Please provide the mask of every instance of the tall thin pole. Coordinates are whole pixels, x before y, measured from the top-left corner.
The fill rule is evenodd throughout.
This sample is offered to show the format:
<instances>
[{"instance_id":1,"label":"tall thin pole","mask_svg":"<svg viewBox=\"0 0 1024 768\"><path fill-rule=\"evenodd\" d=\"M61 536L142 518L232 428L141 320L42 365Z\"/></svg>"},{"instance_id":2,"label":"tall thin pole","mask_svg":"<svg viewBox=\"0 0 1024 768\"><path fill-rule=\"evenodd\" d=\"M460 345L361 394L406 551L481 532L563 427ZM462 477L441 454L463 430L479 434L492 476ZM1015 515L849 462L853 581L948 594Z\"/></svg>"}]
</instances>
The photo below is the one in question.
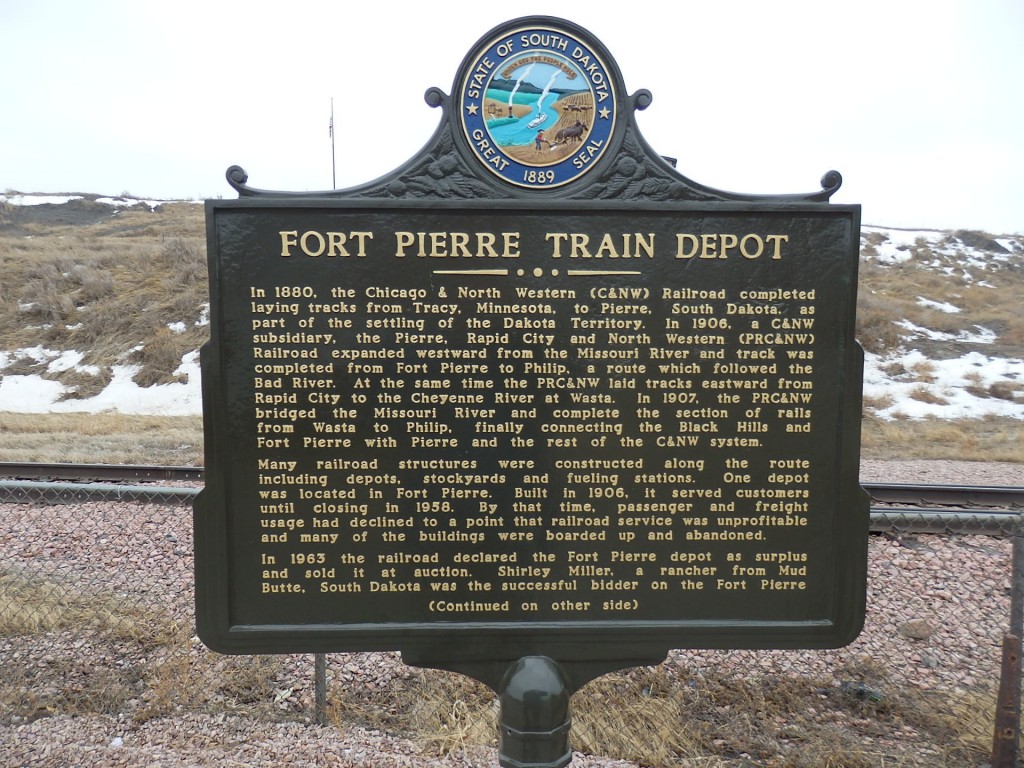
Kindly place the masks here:
<instances>
[{"instance_id":1,"label":"tall thin pole","mask_svg":"<svg viewBox=\"0 0 1024 768\"><path fill-rule=\"evenodd\" d=\"M322 653L316 653L314 657L314 663L315 715L318 726L326 726L328 722L327 709L326 654Z\"/></svg>"},{"instance_id":2,"label":"tall thin pole","mask_svg":"<svg viewBox=\"0 0 1024 768\"><path fill-rule=\"evenodd\" d=\"M329 133L331 140L332 168L332 189L336 189L336 177L335 154L334 127L334 119L333 96L331 99L331 109L329 129Z\"/></svg>"}]
</instances>

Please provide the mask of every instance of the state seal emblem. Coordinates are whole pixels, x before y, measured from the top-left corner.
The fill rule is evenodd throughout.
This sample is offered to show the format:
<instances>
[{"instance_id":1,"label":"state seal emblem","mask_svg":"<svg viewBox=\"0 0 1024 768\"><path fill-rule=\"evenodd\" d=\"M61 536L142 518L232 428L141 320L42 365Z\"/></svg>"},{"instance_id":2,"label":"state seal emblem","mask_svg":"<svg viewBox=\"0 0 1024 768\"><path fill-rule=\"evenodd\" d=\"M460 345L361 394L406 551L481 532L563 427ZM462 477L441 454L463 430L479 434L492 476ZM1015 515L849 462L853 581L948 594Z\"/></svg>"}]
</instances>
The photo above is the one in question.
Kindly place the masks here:
<instances>
[{"instance_id":1,"label":"state seal emblem","mask_svg":"<svg viewBox=\"0 0 1024 768\"><path fill-rule=\"evenodd\" d=\"M616 90L612 74L594 46L568 30L556 26L526 25L484 39L470 56L461 79L458 101L463 135L473 154L490 172L519 187L544 189L562 186L588 172L608 150L616 123Z\"/></svg>"}]
</instances>

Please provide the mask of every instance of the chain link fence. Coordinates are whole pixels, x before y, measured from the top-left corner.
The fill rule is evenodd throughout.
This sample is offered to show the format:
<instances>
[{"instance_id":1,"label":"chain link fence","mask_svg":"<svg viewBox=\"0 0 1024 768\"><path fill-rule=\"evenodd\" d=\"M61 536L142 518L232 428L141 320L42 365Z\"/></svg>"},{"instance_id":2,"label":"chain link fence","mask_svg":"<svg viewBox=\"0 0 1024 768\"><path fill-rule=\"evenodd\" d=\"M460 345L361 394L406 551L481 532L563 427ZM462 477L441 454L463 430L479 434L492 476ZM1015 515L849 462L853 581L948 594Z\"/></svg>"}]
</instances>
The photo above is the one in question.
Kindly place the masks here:
<instances>
[{"instance_id":1,"label":"chain link fence","mask_svg":"<svg viewBox=\"0 0 1024 768\"><path fill-rule=\"evenodd\" d=\"M1020 633L1021 516L929 515L911 512L874 513L869 552L868 611L864 633L850 647L828 651L672 651L661 666L623 671L595 680L574 696L572 745L577 751L646 766L880 766L982 766L991 760L1005 636ZM5 732L44 717L114 714L138 724L191 712L237 713L266 722L290 721L343 729L355 724L414 742L424 758L495 745L498 712L493 692L460 675L406 667L395 653L252 656L223 656L207 650L194 635L191 502L198 489L7 482L0 483L0 753ZM1008 689L1020 691L1019 665ZM1015 751L1020 727L1012 727L1009 739Z\"/></svg>"}]
</instances>

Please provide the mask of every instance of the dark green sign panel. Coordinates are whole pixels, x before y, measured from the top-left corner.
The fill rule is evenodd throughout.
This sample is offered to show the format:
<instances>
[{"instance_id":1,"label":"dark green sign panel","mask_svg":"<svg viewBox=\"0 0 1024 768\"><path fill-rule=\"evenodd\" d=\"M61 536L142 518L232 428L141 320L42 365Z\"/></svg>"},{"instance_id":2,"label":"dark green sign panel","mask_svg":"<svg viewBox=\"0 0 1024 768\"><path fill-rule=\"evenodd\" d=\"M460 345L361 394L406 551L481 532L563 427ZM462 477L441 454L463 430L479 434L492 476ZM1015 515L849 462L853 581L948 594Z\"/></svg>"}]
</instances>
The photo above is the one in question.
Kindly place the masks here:
<instances>
[{"instance_id":1,"label":"dark green sign panel","mask_svg":"<svg viewBox=\"0 0 1024 768\"><path fill-rule=\"evenodd\" d=\"M861 356L853 334L860 208L807 202L641 204L562 201L555 205L513 200L504 204L273 198L207 203L211 276L211 340L203 354L208 483L196 511L199 634L214 649L237 652L401 649L411 656L515 659L535 652L561 659L602 659L679 647L828 647L849 643L859 630L864 608L867 502L857 483Z\"/></svg>"},{"instance_id":2,"label":"dark green sign panel","mask_svg":"<svg viewBox=\"0 0 1024 768\"><path fill-rule=\"evenodd\" d=\"M813 193L759 196L730 193L695 183L646 144L634 116L653 102L647 90L629 93L611 53L587 31L562 19L530 16L495 27L470 48L449 90L427 89L425 102L441 112L438 130L420 153L381 179L350 189L302 193L259 190L236 165L226 175L240 200L207 202L212 335L202 354L207 485L195 506L197 621L200 638L215 650L237 653L400 650L408 663L465 671L502 693L551 689L561 695L610 670L657 662L675 647L822 648L848 644L860 630L864 615L868 505L858 481L862 352L853 337L861 208L829 204L842 179L829 171ZM535 740L567 729L560 716L521 723L503 702L502 764L563 766L572 753L553 743L546 758L529 757Z\"/></svg>"}]
</instances>

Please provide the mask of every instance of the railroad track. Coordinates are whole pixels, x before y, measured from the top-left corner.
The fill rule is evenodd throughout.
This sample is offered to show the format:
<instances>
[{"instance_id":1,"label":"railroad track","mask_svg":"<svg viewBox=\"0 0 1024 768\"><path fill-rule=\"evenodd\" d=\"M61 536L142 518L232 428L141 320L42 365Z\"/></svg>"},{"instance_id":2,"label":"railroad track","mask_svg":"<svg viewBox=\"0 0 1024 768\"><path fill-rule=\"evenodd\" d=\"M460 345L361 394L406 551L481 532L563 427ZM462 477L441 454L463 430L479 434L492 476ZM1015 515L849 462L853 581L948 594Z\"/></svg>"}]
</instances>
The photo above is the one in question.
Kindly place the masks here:
<instances>
[{"instance_id":1,"label":"railroad track","mask_svg":"<svg viewBox=\"0 0 1024 768\"><path fill-rule=\"evenodd\" d=\"M976 486L925 484L863 483L862 485L872 499L872 506L896 507L905 506L943 507L968 510L976 508L1003 508L1024 513L1024 487L1004 486Z\"/></svg>"},{"instance_id":2,"label":"railroad track","mask_svg":"<svg viewBox=\"0 0 1024 768\"><path fill-rule=\"evenodd\" d=\"M204 469L199 467L134 465L37 463L0 462L0 477L16 480L63 482L102 483L123 484L137 482L153 482L158 481L189 482L203 480Z\"/></svg>"},{"instance_id":3,"label":"railroad track","mask_svg":"<svg viewBox=\"0 0 1024 768\"><path fill-rule=\"evenodd\" d=\"M920 511L991 511L1002 510L1013 513L1024 513L1024 487L998 486L973 486L929 484L862 483L870 497L872 509L912 509ZM204 469L200 467L93 464L57 464L0 462L0 478L37 482L108 483L116 484L147 483L160 481L181 482L203 481Z\"/></svg>"}]
</instances>

